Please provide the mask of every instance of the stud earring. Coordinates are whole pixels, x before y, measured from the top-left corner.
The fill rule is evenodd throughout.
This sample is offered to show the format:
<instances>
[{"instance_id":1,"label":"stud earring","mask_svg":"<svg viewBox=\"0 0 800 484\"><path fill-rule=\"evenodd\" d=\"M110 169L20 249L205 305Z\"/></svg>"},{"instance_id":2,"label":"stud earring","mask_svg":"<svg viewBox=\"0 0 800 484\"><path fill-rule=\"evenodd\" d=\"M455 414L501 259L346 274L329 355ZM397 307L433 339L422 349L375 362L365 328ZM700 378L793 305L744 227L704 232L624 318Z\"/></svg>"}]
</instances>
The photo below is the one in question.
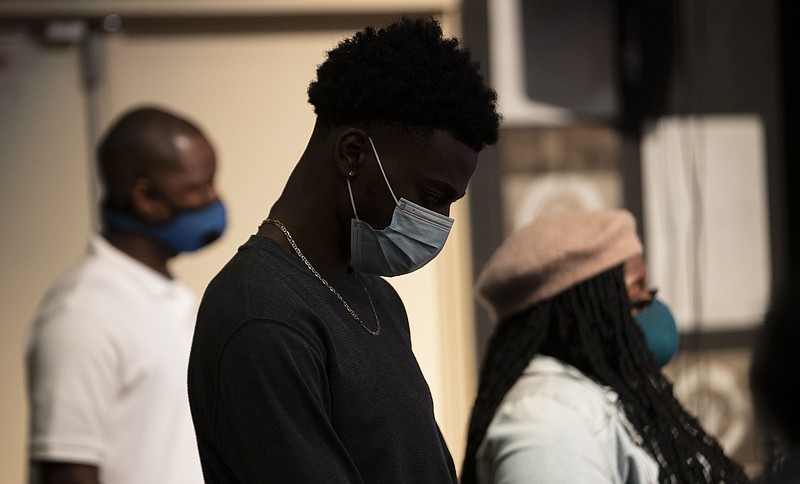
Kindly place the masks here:
<instances>
[{"instance_id":1,"label":"stud earring","mask_svg":"<svg viewBox=\"0 0 800 484\"><path fill-rule=\"evenodd\" d=\"M355 176L355 172L354 170L350 170L347 175L349 176L347 177L353 178Z\"/></svg>"}]
</instances>

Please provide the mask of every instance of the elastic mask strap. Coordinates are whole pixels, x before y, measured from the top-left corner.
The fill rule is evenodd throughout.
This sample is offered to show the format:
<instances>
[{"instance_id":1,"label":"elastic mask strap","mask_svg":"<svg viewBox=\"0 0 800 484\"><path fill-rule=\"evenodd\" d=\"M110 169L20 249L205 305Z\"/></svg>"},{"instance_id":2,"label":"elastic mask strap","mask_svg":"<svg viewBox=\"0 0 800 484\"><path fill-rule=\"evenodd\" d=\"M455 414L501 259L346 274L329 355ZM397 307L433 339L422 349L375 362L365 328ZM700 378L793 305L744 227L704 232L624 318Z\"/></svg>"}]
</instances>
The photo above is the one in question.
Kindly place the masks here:
<instances>
[{"instance_id":1,"label":"elastic mask strap","mask_svg":"<svg viewBox=\"0 0 800 484\"><path fill-rule=\"evenodd\" d=\"M355 220L359 220L355 206L350 181L349 179L346 179L347 184L352 207L354 212Z\"/></svg>"},{"instance_id":2,"label":"elastic mask strap","mask_svg":"<svg viewBox=\"0 0 800 484\"><path fill-rule=\"evenodd\" d=\"M385 180L391 194L396 204L399 202L393 191L383 168L378 154L376 150L373 142L369 136L368 138L370 143L377 161L378 161L379 167Z\"/></svg>"}]
</instances>

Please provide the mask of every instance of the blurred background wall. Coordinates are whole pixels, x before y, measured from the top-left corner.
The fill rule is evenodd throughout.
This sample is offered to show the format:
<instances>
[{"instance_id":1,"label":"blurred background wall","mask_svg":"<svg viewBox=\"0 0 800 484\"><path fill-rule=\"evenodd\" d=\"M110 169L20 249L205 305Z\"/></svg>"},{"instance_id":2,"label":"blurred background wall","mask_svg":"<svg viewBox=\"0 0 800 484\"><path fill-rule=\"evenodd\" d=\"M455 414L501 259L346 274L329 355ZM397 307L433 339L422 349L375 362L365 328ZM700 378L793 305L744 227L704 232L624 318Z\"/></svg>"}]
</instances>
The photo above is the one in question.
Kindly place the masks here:
<instances>
[{"instance_id":1,"label":"blurred background wall","mask_svg":"<svg viewBox=\"0 0 800 484\"><path fill-rule=\"evenodd\" d=\"M95 140L116 114L137 103L161 103L199 122L216 146L219 163L218 187L229 207L229 232L210 249L177 259L176 272L198 293L263 219L304 147L315 119L305 91L326 51L363 25L384 25L403 15L440 17L447 34L462 36L499 92L504 121L499 145L483 152L466 200L455 206L455 230L441 257L415 274L389 279L407 304L414 348L432 391L438 420L456 462L460 463L467 419L475 389L476 370L491 327L483 310L473 305L472 278L506 234L543 211L570 208L628 207L638 218L655 284L678 315L684 342L677 360L667 367L679 395L739 461L757 470L757 434L750 411L746 377L750 343L773 289L796 271L797 208L788 201L798 170L785 160L797 158L796 142L785 131L797 112L796 94L784 86L798 79L788 26L794 16L788 0L381 0L161 0L0 0L0 309L0 483L24 483L27 427L22 354L27 326L46 287L79 256L96 224L97 189L92 151Z\"/></svg>"}]
</instances>

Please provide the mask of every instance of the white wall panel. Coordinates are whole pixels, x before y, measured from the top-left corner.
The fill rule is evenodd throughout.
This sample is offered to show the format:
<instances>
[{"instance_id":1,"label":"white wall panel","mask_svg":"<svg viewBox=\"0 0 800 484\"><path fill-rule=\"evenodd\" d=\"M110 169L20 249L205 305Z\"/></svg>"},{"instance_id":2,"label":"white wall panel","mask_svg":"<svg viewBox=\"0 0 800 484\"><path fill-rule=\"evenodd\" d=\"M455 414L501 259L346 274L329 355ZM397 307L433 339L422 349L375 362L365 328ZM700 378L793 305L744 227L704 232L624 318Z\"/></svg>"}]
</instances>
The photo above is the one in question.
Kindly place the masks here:
<instances>
[{"instance_id":1,"label":"white wall panel","mask_svg":"<svg viewBox=\"0 0 800 484\"><path fill-rule=\"evenodd\" d=\"M642 150L646 248L652 281L660 290L660 295L671 304L682 330L720 330L750 327L761 322L769 297L770 266L769 255L769 217L766 199L766 157L763 125L757 116L744 114L724 116L665 117L653 123L644 139Z\"/></svg>"}]
</instances>

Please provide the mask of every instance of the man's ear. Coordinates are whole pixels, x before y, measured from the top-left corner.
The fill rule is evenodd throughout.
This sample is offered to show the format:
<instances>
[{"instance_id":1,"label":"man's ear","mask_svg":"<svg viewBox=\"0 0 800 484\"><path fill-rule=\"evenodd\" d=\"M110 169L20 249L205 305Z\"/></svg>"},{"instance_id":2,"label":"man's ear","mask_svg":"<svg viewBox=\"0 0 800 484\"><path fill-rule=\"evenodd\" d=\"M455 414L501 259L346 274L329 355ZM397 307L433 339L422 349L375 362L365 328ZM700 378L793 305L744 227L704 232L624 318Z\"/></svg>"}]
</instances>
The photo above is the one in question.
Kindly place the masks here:
<instances>
[{"instance_id":1,"label":"man's ear","mask_svg":"<svg viewBox=\"0 0 800 484\"><path fill-rule=\"evenodd\" d=\"M363 130L356 128L348 128L337 137L335 147L335 157L338 171L343 178L352 179L357 176L371 150L367 134Z\"/></svg>"},{"instance_id":2,"label":"man's ear","mask_svg":"<svg viewBox=\"0 0 800 484\"><path fill-rule=\"evenodd\" d=\"M150 179L143 177L138 177L134 183L131 192L131 201L133 211L146 222L157 223L168 220L171 215L171 210L165 202L158 197L156 187Z\"/></svg>"}]
</instances>

